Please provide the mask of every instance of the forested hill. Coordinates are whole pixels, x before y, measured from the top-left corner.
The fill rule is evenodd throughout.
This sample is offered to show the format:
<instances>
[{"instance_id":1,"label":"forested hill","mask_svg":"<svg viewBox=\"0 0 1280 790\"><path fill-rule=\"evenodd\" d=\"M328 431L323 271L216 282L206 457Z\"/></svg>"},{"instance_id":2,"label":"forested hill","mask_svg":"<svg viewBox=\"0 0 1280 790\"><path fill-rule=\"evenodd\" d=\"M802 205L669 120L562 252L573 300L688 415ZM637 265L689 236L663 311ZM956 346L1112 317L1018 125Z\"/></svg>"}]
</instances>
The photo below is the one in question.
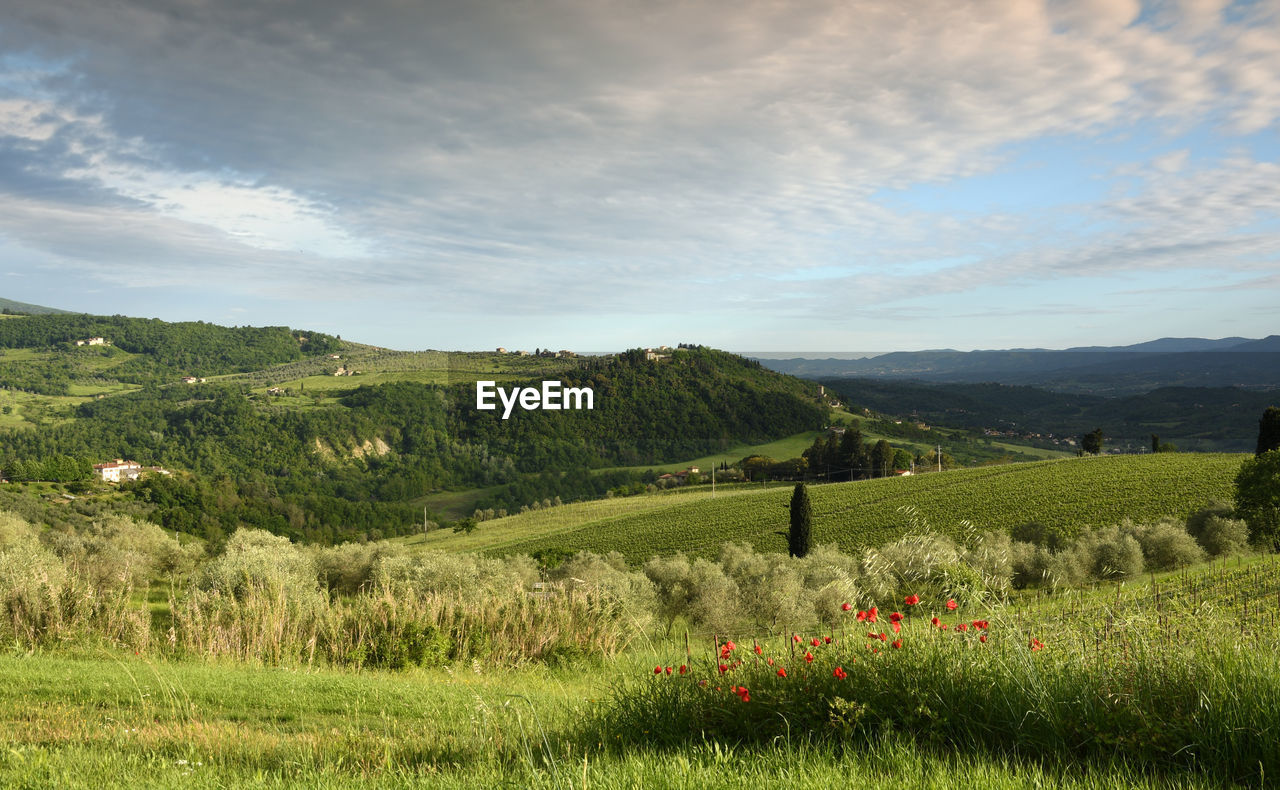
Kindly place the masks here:
<instances>
[{"instance_id":1,"label":"forested hill","mask_svg":"<svg viewBox=\"0 0 1280 790\"><path fill-rule=\"evenodd\" d=\"M40 314L0 321L0 350L26 350L39 353L10 360L10 354L0 355L0 387L53 395L67 394L71 382L91 374L108 375L113 380L134 384L160 383L178 376L207 376L250 371L337 350L342 343L335 337L311 331L298 332L286 327L227 327L201 322L170 323L155 319L77 314ZM91 338L103 338L105 345L76 345Z\"/></svg>"},{"instance_id":2,"label":"forested hill","mask_svg":"<svg viewBox=\"0 0 1280 790\"><path fill-rule=\"evenodd\" d=\"M197 387L152 387L81 404L70 421L0 434L0 454L8 459L35 460L66 456L97 460L120 457L194 473L149 481L135 493L159 506L157 518L166 526L215 536L245 522L297 538L327 542L366 534L387 536L418 528L424 515L413 500L440 489L490 487L488 506L513 509L546 498L572 499L599 496L614 486L638 482L635 472L589 474L591 468L655 463L717 451L746 442L765 441L824 426L828 413L814 384L767 371L754 362L723 352L698 348L676 350L667 358L650 362L640 350L590 361L558 376L565 386L591 386L596 407L591 411L516 411L505 421L500 412L476 410L474 382L446 387L407 381L352 388L335 401L303 407L288 406L243 384L211 382Z\"/></svg>"}]
</instances>

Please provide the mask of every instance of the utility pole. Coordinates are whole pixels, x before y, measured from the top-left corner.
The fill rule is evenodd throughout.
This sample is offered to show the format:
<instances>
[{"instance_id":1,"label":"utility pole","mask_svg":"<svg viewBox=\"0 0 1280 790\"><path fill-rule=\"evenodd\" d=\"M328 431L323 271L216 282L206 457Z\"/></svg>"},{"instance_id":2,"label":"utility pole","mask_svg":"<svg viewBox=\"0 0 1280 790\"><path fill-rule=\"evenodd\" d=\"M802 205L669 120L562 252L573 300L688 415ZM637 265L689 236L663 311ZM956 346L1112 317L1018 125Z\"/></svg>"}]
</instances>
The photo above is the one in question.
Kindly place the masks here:
<instances>
[{"instance_id":1,"label":"utility pole","mask_svg":"<svg viewBox=\"0 0 1280 790\"><path fill-rule=\"evenodd\" d=\"M941 449L939 443L936 447L937 471L942 471L941 462Z\"/></svg>"}]
</instances>

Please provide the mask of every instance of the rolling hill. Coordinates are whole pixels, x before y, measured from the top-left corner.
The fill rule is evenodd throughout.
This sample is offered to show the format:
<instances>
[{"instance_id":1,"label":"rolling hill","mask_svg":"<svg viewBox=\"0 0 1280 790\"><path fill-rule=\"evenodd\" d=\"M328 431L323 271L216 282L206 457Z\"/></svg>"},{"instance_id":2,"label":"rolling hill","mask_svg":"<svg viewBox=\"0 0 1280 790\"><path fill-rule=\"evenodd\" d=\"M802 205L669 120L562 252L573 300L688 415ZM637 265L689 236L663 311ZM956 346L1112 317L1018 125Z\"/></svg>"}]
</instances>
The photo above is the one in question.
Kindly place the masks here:
<instances>
[{"instance_id":1,"label":"rolling hill","mask_svg":"<svg viewBox=\"0 0 1280 790\"><path fill-rule=\"evenodd\" d=\"M968 530L1007 530L1030 521L1070 529L1116 523L1122 519L1184 518L1214 499L1230 499L1234 474L1246 456L1225 454L1164 454L1086 458L1006 465L811 487L814 544L834 544L848 552L879 545L924 526L962 539ZM664 494L572 504L485 522L468 536L440 530L406 540L410 545L431 549L556 555L568 551L621 552L631 563L679 551L711 557L725 541L747 542L760 550L785 552L790 487Z\"/></svg>"}]
</instances>

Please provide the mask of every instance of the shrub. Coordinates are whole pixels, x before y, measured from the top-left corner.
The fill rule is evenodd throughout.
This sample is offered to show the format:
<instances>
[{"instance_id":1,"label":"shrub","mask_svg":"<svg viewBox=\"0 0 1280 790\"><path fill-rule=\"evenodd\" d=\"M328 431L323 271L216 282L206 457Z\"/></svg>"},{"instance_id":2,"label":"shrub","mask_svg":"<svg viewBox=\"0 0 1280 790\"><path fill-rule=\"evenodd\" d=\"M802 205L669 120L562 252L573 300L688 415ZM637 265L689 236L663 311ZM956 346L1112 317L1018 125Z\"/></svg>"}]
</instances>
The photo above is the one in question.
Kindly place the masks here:
<instances>
[{"instance_id":1,"label":"shrub","mask_svg":"<svg viewBox=\"0 0 1280 790\"><path fill-rule=\"evenodd\" d=\"M1073 546L1073 551L1079 552L1084 565L1094 578L1102 580L1122 580L1141 575L1144 569L1142 547L1136 539L1118 526L1114 526L1084 534Z\"/></svg>"},{"instance_id":2,"label":"shrub","mask_svg":"<svg viewBox=\"0 0 1280 790\"><path fill-rule=\"evenodd\" d=\"M1187 566L1205 560L1205 552L1192 536L1188 534L1184 526L1168 519L1153 524L1131 525L1122 525L1122 530L1133 536L1139 542L1146 567L1155 570L1170 570Z\"/></svg>"},{"instance_id":3,"label":"shrub","mask_svg":"<svg viewBox=\"0 0 1280 790\"><path fill-rule=\"evenodd\" d=\"M1244 521L1220 516L1212 516L1204 521L1199 538L1199 543L1209 555L1217 557L1237 554L1246 550L1248 543L1248 526Z\"/></svg>"},{"instance_id":4,"label":"shrub","mask_svg":"<svg viewBox=\"0 0 1280 790\"><path fill-rule=\"evenodd\" d=\"M1029 542L1015 541L1010 544L1010 562L1012 574L1012 586L1020 589L1045 583L1056 584L1058 577L1052 568L1054 556L1048 549Z\"/></svg>"},{"instance_id":5,"label":"shrub","mask_svg":"<svg viewBox=\"0 0 1280 790\"><path fill-rule=\"evenodd\" d=\"M1209 519L1213 517L1226 518L1234 518L1233 504L1214 499L1205 507L1188 517L1186 525L1186 531L1199 542Z\"/></svg>"}]
</instances>

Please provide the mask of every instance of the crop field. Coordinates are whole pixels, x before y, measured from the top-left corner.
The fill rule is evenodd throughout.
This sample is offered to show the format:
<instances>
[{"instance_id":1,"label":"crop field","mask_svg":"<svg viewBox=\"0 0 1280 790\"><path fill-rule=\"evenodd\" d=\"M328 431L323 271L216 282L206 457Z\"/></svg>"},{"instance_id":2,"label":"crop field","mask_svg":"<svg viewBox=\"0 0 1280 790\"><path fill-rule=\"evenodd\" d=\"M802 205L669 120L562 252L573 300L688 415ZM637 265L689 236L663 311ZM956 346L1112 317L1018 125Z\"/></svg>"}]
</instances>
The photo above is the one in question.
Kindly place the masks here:
<instances>
[{"instance_id":1,"label":"crop field","mask_svg":"<svg viewBox=\"0 0 1280 790\"><path fill-rule=\"evenodd\" d=\"M1230 499L1234 475L1246 456L1226 454L1163 454L1138 456L1110 456L1015 464L811 487L814 542L852 551L889 542L923 522L939 533L960 537L969 529L1007 530L1032 520L1054 527L1107 526L1123 519L1150 520L1168 515L1182 519L1214 499ZM569 505L483 522L469 537L439 530L416 540L415 545L452 550L480 550L492 553L530 553L571 548L598 552L619 551L632 562L679 551L708 556L726 541L747 542L760 551L785 551L790 487L763 490L740 489L712 494L707 490L624 498Z\"/></svg>"}]
</instances>

